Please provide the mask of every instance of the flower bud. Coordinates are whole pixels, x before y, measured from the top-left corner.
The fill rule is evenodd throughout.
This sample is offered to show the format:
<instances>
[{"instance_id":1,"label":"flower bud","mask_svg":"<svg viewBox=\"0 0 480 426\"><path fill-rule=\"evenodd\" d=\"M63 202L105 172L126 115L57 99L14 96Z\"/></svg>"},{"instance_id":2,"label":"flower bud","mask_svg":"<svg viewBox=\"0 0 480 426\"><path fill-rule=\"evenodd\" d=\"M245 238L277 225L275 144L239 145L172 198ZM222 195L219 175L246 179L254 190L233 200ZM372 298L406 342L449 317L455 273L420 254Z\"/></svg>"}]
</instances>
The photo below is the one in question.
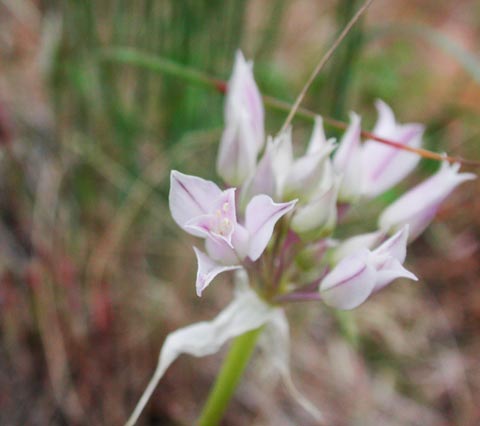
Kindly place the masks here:
<instances>
[{"instance_id":1,"label":"flower bud","mask_svg":"<svg viewBox=\"0 0 480 426\"><path fill-rule=\"evenodd\" d=\"M369 296L374 289L376 276L376 272L370 261L368 250L364 250L345 258L323 279L319 289L323 301L328 305L338 309L348 310L356 307L363 303Z\"/></svg>"},{"instance_id":2,"label":"flower bud","mask_svg":"<svg viewBox=\"0 0 480 426\"><path fill-rule=\"evenodd\" d=\"M438 172L403 195L384 210L379 219L379 225L381 229L391 232L399 229L408 224L410 227L410 235L409 240L412 241L421 234L433 219L440 205L455 188L464 181L474 179L475 175L471 173L458 173L460 166L459 164L450 165L445 161Z\"/></svg>"},{"instance_id":3,"label":"flower bud","mask_svg":"<svg viewBox=\"0 0 480 426\"><path fill-rule=\"evenodd\" d=\"M264 143L264 110L260 92L254 80L252 69L252 63L246 62L241 52L237 52L232 76L229 82L225 110L225 129L222 136L217 161L217 172L230 185L237 186L243 183L255 170L257 156Z\"/></svg>"},{"instance_id":4,"label":"flower bud","mask_svg":"<svg viewBox=\"0 0 480 426\"><path fill-rule=\"evenodd\" d=\"M374 197L389 189L399 182L410 173L420 160L420 156L413 153L380 143L373 140L367 140L362 147L363 177L363 195L367 197ZM378 113L378 120L372 132L377 136L394 141L406 146L417 148L421 146L422 137L425 126L416 123L398 124L390 107L382 101L377 101L376 106Z\"/></svg>"},{"instance_id":5,"label":"flower bud","mask_svg":"<svg viewBox=\"0 0 480 426\"><path fill-rule=\"evenodd\" d=\"M292 220L291 225L292 229L304 240L313 240L325 237L331 233L335 226L337 218L337 210L336 205L340 179L333 176L333 171L331 166L327 166L324 175L325 175L321 180L328 183L319 187L316 194L312 196L308 202L298 207Z\"/></svg>"}]
</instances>

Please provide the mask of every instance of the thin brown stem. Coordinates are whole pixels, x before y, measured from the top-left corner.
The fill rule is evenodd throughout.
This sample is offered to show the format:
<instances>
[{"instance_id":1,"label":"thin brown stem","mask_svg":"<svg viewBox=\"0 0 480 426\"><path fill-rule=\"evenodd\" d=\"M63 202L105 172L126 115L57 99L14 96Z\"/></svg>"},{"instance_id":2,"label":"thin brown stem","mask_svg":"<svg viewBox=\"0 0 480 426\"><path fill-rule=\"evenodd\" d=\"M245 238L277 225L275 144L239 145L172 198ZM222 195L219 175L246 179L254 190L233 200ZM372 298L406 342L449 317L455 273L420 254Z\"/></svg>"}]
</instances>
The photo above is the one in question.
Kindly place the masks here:
<instances>
[{"instance_id":1,"label":"thin brown stem","mask_svg":"<svg viewBox=\"0 0 480 426\"><path fill-rule=\"evenodd\" d=\"M211 87L224 95L227 90L227 83L222 80L213 78L206 74L189 68L166 59L153 56L140 52L125 48L112 48L100 52L102 59L112 61L143 67L155 72L172 75L199 84ZM480 167L480 161L470 160L459 157L449 156L437 153L424 149L410 147L388 139L382 138L366 131L361 131L362 136L396 148L414 153L423 157L439 161L447 161L453 163L459 163L475 167ZM264 96L263 99L266 105L274 109L288 113L289 117L288 122L295 116L306 119L311 120L315 118L317 114L309 110L299 106L300 101L296 107L287 102L281 100L270 96ZM345 129L349 126L341 121L322 116L324 124L340 129ZM359 13L364 9L362 8L356 13ZM370 2L366 2L367 8Z\"/></svg>"},{"instance_id":2,"label":"thin brown stem","mask_svg":"<svg viewBox=\"0 0 480 426\"><path fill-rule=\"evenodd\" d=\"M288 126L295 115L306 93L313 82L325 65L329 60L337 48L360 18L363 13L368 9L373 0L366 0L365 2L356 13L342 31L331 46L318 63L300 92L291 109L279 133L282 133Z\"/></svg>"}]
</instances>

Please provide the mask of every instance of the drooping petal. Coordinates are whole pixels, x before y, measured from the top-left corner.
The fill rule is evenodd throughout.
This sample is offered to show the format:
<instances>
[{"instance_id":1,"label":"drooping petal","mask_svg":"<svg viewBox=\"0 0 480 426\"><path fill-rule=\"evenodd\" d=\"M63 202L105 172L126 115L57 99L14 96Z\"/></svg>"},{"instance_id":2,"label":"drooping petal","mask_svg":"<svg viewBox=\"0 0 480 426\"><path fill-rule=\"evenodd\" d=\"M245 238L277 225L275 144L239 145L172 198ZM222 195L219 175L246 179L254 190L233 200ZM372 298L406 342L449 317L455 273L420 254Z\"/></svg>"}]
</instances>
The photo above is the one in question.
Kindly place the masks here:
<instances>
[{"instance_id":1,"label":"drooping petal","mask_svg":"<svg viewBox=\"0 0 480 426\"><path fill-rule=\"evenodd\" d=\"M211 321L200 322L177 330L168 335L161 350L157 367L151 380L130 418L126 425L131 426L135 423L154 390L168 368L182 354L187 354L197 357L201 357L216 353L225 342L230 339L251 330L255 330L270 321L276 310L259 299L255 292L244 287L241 291L237 291L233 300L216 318Z\"/></svg>"},{"instance_id":2,"label":"drooping petal","mask_svg":"<svg viewBox=\"0 0 480 426\"><path fill-rule=\"evenodd\" d=\"M444 161L440 170L432 176L403 195L384 210L379 219L379 224L380 228L386 231L394 231L401 228L406 224L410 224L410 231L409 240L411 241L421 234L434 217L440 205L451 192L461 183L475 178L476 176L471 173L458 173L460 165L456 164L450 165Z\"/></svg>"},{"instance_id":3,"label":"drooping petal","mask_svg":"<svg viewBox=\"0 0 480 426\"><path fill-rule=\"evenodd\" d=\"M272 235L275 224L279 219L293 209L296 203L296 200L284 203L275 203L269 196L263 195L257 195L247 205L245 217L245 226L249 234L249 244L248 255L253 262L258 259L265 249Z\"/></svg>"},{"instance_id":4,"label":"drooping petal","mask_svg":"<svg viewBox=\"0 0 480 426\"><path fill-rule=\"evenodd\" d=\"M419 155L380 143L373 140L367 140L363 146L362 152L363 172L363 194L368 197L373 197L380 194L393 186L399 182L414 169L420 159ZM373 132L377 136L411 147L416 148L420 147L424 130L424 126L416 123L412 123L401 125L396 123L395 118L391 109L388 105L381 101L377 101L376 106L378 111L379 117Z\"/></svg>"},{"instance_id":5,"label":"drooping petal","mask_svg":"<svg viewBox=\"0 0 480 426\"><path fill-rule=\"evenodd\" d=\"M290 344L289 327L287 319L283 311L279 309L274 312L271 319L267 324L260 341L260 345L266 354L269 364L279 371L286 388L295 401L303 408L319 423L323 423L324 419L322 414L319 409L300 392L295 385L291 376L290 363Z\"/></svg>"},{"instance_id":6,"label":"drooping petal","mask_svg":"<svg viewBox=\"0 0 480 426\"><path fill-rule=\"evenodd\" d=\"M195 217L207 214L209 213L213 202L219 198L222 192L218 186L212 182L202 179L198 177L184 174L177 171L172 171L170 177L169 207L173 218L180 227L184 228L186 223Z\"/></svg>"},{"instance_id":7,"label":"drooping petal","mask_svg":"<svg viewBox=\"0 0 480 426\"><path fill-rule=\"evenodd\" d=\"M217 170L219 174L228 183L232 185L240 185L254 172L257 155L264 143L264 111L261 96L253 77L252 64L246 61L239 50L236 55L233 72L228 85L227 96L225 106L225 128L220 145L217 163Z\"/></svg>"},{"instance_id":8,"label":"drooping petal","mask_svg":"<svg viewBox=\"0 0 480 426\"><path fill-rule=\"evenodd\" d=\"M346 257L330 272L325 277L322 281L319 289L323 301L327 304L335 308L347 310L352 309L360 305L369 297L375 286L376 274L375 270L369 261L369 252L366 250L356 254Z\"/></svg>"},{"instance_id":9,"label":"drooping petal","mask_svg":"<svg viewBox=\"0 0 480 426\"><path fill-rule=\"evenodd\" d=\"M196 285L196 292L198 296L201 296L203 291L211 282L217 275L223 272L229 271L241 268L241 265L230 265L226 266L218 263L213 260L206 254L200 250L194 247L195 254L197 258L198 268L197 272Z\"/></svg>"},{"instance_id":10,"label":"drooping petal","mask_svg":"<svg viewBox=\"0 0 480 426\"><path fill-rule=\"evenodd\" d=\"M357 114L351 113L350 118L351 122L346 132L342 138L333 160L334 168L336 172L342 176L342 181L339 192L339 199L340 201L349 203L356 200L360 195L362 188L362 164L360 159L361 153L360 147L361 119Z\"/></svg>"}]
</instances>

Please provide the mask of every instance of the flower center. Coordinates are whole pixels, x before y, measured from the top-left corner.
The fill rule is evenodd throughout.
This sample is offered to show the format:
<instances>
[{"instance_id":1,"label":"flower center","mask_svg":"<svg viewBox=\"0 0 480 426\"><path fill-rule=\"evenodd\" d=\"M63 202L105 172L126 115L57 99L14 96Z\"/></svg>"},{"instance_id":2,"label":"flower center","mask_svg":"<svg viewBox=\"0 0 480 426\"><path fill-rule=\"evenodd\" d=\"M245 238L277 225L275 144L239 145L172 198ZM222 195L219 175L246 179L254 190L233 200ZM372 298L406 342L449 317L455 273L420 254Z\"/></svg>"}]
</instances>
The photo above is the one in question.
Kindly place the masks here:
<instances>
[{"instance_id":1,"label":"flower center","mask_svg":"<svg viewBox=\"0 0 480 426\"><path fill-rule=\"evenodd\" d=\"M230 218L230 211L231 207L229 202L225 202L220 209L215 210L215 216L213 226L213 232L219 235L224 236L228 236L232 232L233 228L233 224Z\"/></svg>"}]
</instances>

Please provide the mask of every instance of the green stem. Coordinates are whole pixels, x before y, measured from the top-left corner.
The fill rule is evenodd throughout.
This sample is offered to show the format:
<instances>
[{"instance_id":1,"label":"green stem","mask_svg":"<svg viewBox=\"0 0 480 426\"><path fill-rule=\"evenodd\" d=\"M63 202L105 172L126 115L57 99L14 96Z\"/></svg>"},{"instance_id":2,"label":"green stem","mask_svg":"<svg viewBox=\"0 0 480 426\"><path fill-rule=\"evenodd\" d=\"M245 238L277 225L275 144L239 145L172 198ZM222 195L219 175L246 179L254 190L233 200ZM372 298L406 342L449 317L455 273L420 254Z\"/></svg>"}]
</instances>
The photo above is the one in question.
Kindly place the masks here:
<instances>
[{"instance_id":1,"label":"green stem","mask_svg":"<svg viewBox=\"0 0 480 426\"><path fill-rule=\"evenodd\" d=\"M198 426L215 426L219 424L248 363L253 352L263 327L245 333L237 337L232 344L227 356L224 361L221 369L211 390L202 412L198 421Z\"/></svg>"}]
</instances>

